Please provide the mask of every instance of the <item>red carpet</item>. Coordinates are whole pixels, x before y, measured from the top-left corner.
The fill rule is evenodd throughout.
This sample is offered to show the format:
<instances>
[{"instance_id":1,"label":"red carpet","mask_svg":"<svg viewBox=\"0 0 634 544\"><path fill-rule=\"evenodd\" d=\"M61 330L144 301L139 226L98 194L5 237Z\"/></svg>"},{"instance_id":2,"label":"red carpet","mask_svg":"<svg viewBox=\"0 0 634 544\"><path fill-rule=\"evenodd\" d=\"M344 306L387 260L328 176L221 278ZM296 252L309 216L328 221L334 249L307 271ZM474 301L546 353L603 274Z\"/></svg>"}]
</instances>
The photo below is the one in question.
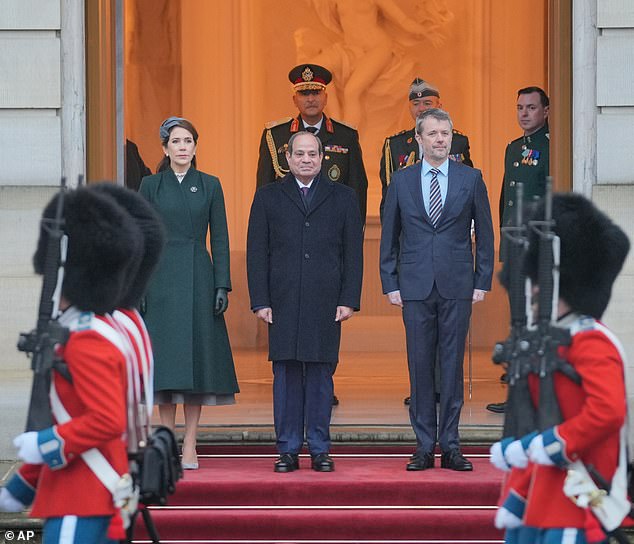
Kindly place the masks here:
<instances>
[{"instance_id":1,"label":"red carpet","mask_svg":"<svg viewBox=\"0 0 634 544\"><path fill-rule=\"evenodd\" d=\"M412 448L342 447L332 449L337 470L331 473L318 473L310 469L310 457L300 457L300 470L289 474L273 473L274 449L265 447L234 447L201 449L199 457L201 468L196 471L187 471L168 507L151 509L162 541L174 543L198 542L317 543L351 542L489 543L502 541L502 535L493 528L492 521L502 475L490 466L487 457L479 457L483 450L466 450L474 464L474 472L461 473L438 468L421 472L408 472L404 469ZM143 542L146 537L140 522L135 542Z\"/></svg>"}]
</instances>

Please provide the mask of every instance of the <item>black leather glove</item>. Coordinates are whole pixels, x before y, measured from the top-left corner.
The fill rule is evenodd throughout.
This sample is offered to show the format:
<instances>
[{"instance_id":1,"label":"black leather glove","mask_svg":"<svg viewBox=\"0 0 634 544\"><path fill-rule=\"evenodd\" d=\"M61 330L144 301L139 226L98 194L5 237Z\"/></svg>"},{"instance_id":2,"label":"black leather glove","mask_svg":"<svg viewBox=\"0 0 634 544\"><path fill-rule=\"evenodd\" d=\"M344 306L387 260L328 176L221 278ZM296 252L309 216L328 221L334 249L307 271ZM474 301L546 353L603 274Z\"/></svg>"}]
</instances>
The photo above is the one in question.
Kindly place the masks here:
<instances>
[{"instance_id":1,"label":"black leather glove","mask_svg":"<svg viewBox=\"0 0 634 544\"><path fill-rule=\"evenodd\" d=\"M217 288L215 291L214 314L219 315L223 313L227 310L228 304L228 293L226 288Z\"/></svg>"}]
</instances>

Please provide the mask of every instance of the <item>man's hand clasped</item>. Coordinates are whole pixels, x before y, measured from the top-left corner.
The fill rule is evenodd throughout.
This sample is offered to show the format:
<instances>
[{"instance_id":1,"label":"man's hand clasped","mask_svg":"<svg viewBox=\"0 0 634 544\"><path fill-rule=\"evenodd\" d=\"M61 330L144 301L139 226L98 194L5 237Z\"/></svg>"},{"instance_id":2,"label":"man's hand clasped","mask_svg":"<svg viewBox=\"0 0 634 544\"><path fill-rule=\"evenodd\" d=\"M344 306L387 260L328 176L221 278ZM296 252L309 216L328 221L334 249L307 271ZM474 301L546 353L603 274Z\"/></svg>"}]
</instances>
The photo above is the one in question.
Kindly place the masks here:
<instances>
[{"instance_id":1,"label":"man's hand clasped","mask_svg":"<svg viewBox=\"0 0 634 544\"><path fill-rule=\"evenodd\" d=\"M472 303L475 304L475 303L483 301L485 297L486 291L478 289L474 289L473 292L472 299Z\"/></svg>"},{"instance_id":2,"label":"man's hand clasped","mask_svg":"<svg viewBox=\"0 0 634 544\"><path fill-rule=\"evenodd\" d=\"M391 305L396 305L402 308L403 307L403 303L401 297L400 291L399 290L388 293L387 296L389 301Z\"/></svg>"},{"instance_id":3,"label":"man's hand clasped","mask_svg":"<svg viewBox=\"0 0 634 544\"><path fill-rule=\"evenodd\" d=\"M262 320L266 323L271 324L273 323L272 314L272 309L269 307L265 307L267 308L262 308L256 311L255 314L257 318Z\"/></svg>"}]
</instances>

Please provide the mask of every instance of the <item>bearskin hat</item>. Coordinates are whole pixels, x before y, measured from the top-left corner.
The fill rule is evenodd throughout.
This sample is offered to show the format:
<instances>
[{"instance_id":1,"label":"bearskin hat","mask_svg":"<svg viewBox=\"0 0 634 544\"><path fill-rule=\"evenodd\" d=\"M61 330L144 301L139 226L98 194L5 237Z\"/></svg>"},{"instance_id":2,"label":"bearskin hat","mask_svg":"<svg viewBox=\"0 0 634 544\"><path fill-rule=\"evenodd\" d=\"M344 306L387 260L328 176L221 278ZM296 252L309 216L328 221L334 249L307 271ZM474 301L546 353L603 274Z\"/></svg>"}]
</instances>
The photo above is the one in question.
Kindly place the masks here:
<instances>
[{"instance_id":1,"label":"bearskin hat","mask_svg":"<svg viewBox=\"0 0 634 544\"><path fill-rule=\"evenodd\" d=\"M561 252L560 263L560 296L570 307L574 311L600 319L610 301L612 286L622 267L629 251L630 244L627 235L590 201L577 193L554 194L552 205L552 214L555 224L553 230L560 239ZM529 244L524 263L526 273L535 284L538 280L538 234L531 230L529 237ZM533 219L539 220L544 218L545 205L543 200L534 208Z\"/></svg>"},{"instance_id":2,"label":"bearskin hat","mask_svg":"<svg viewBox=\"0 0 634 544\"><path fill-rule=\"evenodd\" d=\"M135 276L143 250L141 231L133 218L110 197L85 188L63 192L63 231L68 237L68 248L61 294L78 309L103 314L114 310L125 292L130 278ZM33 258L35 273L44 273L47 245L49 237L46 221L54 218L60 193L57 193L44 209L37 248Z\"/></svg>"},{"instance_id":3,"label":"bearskin hat","mask_svg":"<svg viewBox=\"0 0 634 544\"><path fill-rule=\"evenodd\" d=\"M129 278L127 288L119 304L121 307L128 308L137 307L145 293L146 287L159 260L165 241L165 234L161 219L147 200L135 192L110 182L101 182L90 186L89 188L108 195L130 214L137 224L143 237L143 253L137 273L134 277Z\"/></svg>"}]
</instances>

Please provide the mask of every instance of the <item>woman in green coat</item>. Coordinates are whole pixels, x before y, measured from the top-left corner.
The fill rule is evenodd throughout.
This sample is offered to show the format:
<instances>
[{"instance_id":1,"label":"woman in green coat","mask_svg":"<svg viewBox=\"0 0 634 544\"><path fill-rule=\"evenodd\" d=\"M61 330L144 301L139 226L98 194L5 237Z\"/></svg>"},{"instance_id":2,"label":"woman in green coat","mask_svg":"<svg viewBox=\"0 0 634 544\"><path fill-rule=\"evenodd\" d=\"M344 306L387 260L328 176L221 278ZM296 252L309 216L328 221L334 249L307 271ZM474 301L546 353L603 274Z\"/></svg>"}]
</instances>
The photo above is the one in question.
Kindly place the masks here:
<instances>
[{"instance_id":1,"label":"woman in green coat","mask_svg":"<svg viewBox=\"0 0 634 544\"><path fill-rule=\"evenodd\" d=\"M153 345L155 364L154 385L161 423L173 429L175 425L176 404L184 404L185 432L183 443L183 468L197 469L196 436L202 405L232 404L239 389L223 314L228 304L227 292L231 290L228 235L223 193L218 178L196 170L195 156L198 133L188 120L171 116L160 126L160 135L165 156L157 168L157 174L144 177L139 191L153 206L162 218L167 234L167 242L160 262L148 287L144 315ZM206 240L210 233L211 257L207 249Z\"/></svg>"}]
</instances>

